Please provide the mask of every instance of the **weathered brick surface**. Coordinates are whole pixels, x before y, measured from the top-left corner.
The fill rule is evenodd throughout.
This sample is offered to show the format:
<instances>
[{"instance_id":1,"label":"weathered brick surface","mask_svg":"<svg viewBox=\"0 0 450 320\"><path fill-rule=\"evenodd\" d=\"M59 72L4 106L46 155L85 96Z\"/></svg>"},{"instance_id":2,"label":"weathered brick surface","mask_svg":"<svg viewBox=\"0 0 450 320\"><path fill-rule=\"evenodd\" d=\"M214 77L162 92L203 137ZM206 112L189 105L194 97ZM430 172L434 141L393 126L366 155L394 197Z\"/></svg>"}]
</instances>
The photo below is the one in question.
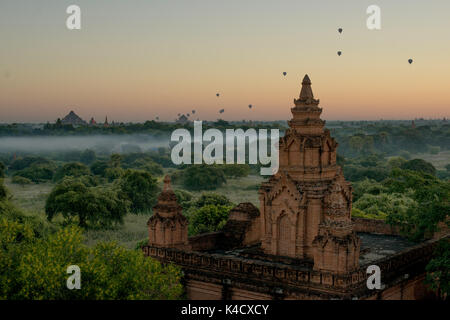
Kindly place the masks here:
<instances>
[{"instance_id":1,"label":"weathered brick surface","mask_svg":"<svg viewBox=\"0 0 450 320\"><path fill-rule=\"evenodd\" d=\"M383 220L379 220L362 218L355 218L355 217L351 219L354 223L354 230L357 232L374 233L390 235L400 235L399 228L386 224Z\"/></svg>"}]
</instances>

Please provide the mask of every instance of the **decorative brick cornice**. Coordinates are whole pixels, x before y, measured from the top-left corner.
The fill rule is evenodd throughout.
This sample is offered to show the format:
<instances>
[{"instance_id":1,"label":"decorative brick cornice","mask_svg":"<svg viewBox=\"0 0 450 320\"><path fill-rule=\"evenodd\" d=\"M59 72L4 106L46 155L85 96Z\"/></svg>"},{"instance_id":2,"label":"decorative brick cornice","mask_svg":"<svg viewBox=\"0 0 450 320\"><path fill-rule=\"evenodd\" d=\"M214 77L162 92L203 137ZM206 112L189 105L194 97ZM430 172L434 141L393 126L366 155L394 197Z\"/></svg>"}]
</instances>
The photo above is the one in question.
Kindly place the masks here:
<instances>
[{"instance_id":1,"label":"decorative brick cornice","mask_svg":"<svg viewBox=\"0 0 450 320\"><path fill-rule=\"evenodd\" d=\"M142 249L145 255L156 259L164 263L173 263L182 267L187 274L202 275L204 281L215 278L231 278L235 282L252 282L256 284L260 284L262 289L271 284L287 288L291 290L312 290L317 293L323 293L342 296L368 296L374 293L366 288L367 275L366 271L369 264L361 266L358 270L343 274L336 274L331 272L315 271L304 266L286 265L219 254L196 252L190 252L177 249L143 246ZM435 247L439 239L433 239L391 256L371 263L380 266L382 277L382 282L387 287L399 277L405 274L413 275L423 273L424 267L431 258Z\"/></svg>"}]
</instances>

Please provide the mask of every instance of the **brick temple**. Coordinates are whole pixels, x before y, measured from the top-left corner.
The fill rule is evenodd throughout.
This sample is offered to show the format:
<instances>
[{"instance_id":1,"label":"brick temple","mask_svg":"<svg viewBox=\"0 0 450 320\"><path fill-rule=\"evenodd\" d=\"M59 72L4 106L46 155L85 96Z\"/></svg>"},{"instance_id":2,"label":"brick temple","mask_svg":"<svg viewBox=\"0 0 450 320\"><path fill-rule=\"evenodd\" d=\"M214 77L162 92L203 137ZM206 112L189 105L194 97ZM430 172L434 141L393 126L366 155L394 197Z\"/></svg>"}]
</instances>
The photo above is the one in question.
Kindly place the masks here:
<instances>
[{"instance_id":1,"label":"brick temple","mask_svg":"<svg viewBox=\"0 0 450 320\"><path fill-rule=\"evenodd\" d=\"M420 244L412 243L401 237L396 229L381 221L351 217L352 199L352 187L345 179L341 169L336 162L337 143L320 117L322 110L319 106L319 100L314 98L310 78L306 75L303 80L299 98L294 100L289 128L279 142L279 171L260 186L259 193L260 204L259 209L250 203L241 203L231 210L228 220L222 231L189 237L187 233L188 223L170 185L170 177L164 178L164 188L154 209L154 215L148 220L149 242L143 249L145 254L164 263L174 263L182 267L188 299L405 299L420 299L432 296L423 283L426 265L430 259L439 237ZM380 266L382 289L368 289L366 284L368 276L366 268L371 265Z\"/></svg>"}]
</instances>

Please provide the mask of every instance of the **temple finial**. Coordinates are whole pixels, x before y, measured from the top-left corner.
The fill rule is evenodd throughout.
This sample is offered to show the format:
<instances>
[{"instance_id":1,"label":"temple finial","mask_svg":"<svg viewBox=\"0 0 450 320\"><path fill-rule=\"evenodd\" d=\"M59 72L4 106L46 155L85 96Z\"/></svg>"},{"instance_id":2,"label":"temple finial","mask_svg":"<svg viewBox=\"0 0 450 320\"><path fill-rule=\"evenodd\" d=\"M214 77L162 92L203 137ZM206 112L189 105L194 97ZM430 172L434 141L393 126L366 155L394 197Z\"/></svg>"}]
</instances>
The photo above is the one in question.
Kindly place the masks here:
<instances>
[{"instance_id":1,"label":"temple finial","mask_svg":"<svg viewBox=\"0 0 450 320\"><path fill-rule=\"evenodd\" d=\"M314 99L313 93L311 87L311 81L308 75L306 74L303 79L302 84L302 86L299 98L302 102L303 101L310 99Z\"/></svg>"},{"instance_id":2,"label":"temple finial","mask_svg":"<svg viewBox=\"0 0 450 320\"><path fill-rule=\"evenodd\" d=\"M171 179L169 175L166 175L163 181L164 182L164 186L163 191L166 191L171 189Z\"/></svg>"},{"instance_id":3,"label":"temple finial","mask_svg":"<svg viewBox=\"0 0 450 320\"><path fill-rule=\"evenodd\" d=\"M307 84L311 85L311 81L308 75L306 73L303 79L302 84Z\"/></svg>"}]
</instances>

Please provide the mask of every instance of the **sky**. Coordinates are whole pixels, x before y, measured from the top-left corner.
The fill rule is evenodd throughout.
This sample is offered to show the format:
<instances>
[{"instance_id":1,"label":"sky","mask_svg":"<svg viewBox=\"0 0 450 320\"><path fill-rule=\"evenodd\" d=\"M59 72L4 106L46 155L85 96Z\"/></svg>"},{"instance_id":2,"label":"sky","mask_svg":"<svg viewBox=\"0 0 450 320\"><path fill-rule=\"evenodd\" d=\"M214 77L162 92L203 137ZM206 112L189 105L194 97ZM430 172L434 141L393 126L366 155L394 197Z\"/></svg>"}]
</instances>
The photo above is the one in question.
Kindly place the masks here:
<instances>
[{"instance_id":1,"label":"sky","mask_svg":"<svg viewBox=\"0 0 450 320\"><path fill-rule=\"evenodd\" d=\"M322 118L328 120L359 120L433 118L450 117L450 0L415 1L411 0L319 0L315 1L259 0L49 0L0 0L0 122L51 122L73 110L84 119L107 120L141 122L157 118L173 121L179 113L197 112L192 119L214 120L220 118L227 120L290 120L293 99L298 97L302 78L306 73L310 76L314 94L323 109ZM73 3L81 7L81 30L68 30L66 26L66 8ZM368 30L366 8L373 3L381 7L381 30ZM341 35L337 28L344 28Z\"/></svg>"}]
</instances>

